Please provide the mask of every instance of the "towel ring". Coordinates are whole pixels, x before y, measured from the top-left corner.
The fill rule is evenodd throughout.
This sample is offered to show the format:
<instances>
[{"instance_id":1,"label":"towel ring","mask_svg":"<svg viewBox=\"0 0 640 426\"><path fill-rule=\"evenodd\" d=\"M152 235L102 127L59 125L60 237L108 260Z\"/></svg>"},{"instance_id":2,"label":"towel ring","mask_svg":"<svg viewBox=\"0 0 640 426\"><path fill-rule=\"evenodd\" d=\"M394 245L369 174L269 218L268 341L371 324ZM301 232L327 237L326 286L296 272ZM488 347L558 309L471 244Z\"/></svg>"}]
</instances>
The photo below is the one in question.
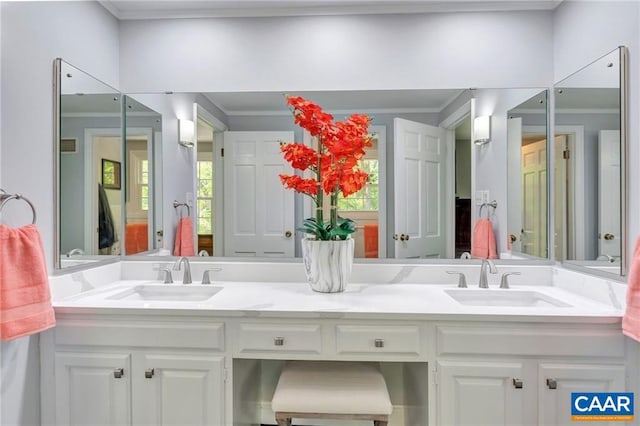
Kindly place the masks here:
<instances>
[{"instance_id":1,"label":"towel ring","mask_svg":"<svg viewBox=\"0 0 640 426\"><path fill-rule=\"evenodd\" d=\"M4 207L9 201L14 200L22 200L26 202L31 208L33 216L32 220L32 224L35 224L37 216L36 214L36 210L32 202L20 194L10 194L5 192L4 190L0 189L0 213Z\"/></svg>"},{"instance_id":2,"label":"towel ring","mask_svg":"<svg viewBox=\"0 0 640 426\"><path fill-rule=\"evenodd\" d=\"M176 209L183 206L186 207L187 211L187 217L190 216L190 208L188 204L186 203L180 203L176 200L174 200L173 205L174 208ZM181 218L184 216L180 215Z\"/></svg>"},{"instance_id":3,"label":"towel ring","mask_svg":"<svg viewBox=\"0 0 640 426\"><path fill-rule=\"evenodd\" d=\"M487 203L482 203L479 210L479 216L482 217L482 211L484 207L488 207L497 208L497 201L495 200ZM490 216L490 211L487 211L487 218L491 217Z\"/></svg>"}]
</instances>

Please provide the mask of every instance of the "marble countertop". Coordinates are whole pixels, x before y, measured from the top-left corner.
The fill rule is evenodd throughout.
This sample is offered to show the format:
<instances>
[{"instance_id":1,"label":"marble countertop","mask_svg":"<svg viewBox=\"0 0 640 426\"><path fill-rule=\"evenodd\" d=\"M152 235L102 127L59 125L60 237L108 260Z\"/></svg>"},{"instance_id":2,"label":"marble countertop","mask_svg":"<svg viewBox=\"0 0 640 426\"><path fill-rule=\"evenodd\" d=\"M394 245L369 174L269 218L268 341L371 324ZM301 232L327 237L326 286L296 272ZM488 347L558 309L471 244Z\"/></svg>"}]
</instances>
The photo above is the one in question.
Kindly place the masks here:
<instances>
[{"instance_id":1,"label":"marble countertop","mask_svg":"<svg viewBox=\"0 0 640 426\"><path fill-rule=\"evenodd\" d=\"M539 322L580 322L615 323L621 320L623 310L613 304L609 305L554 286L520 286L505 290L494 287L487 289L479 289L475 286L465 289L457 289L455 285L415 284L350 284L344 293L325 294L313 292L306 283L242 282L216 282L212 285L190 284L194 291L204 290L206 286L221 290L207 300L129 300L118 296L136 286L147 285L171 289L179 286L188 287L182 284L162 284L157 281L141 280L121 280L90 290L55 300L54 305L57 313L150 314L162 314L246 317L323 318L403 319L458 320L499 320ZM505 306L500 303L487 305L475 305L463 304L450 296L450 291L466 292L464 296L485 291L489 300L500 299L501 294L513 298L530 292L561 302L562 307L543 303L533 306Z\"/></svg>"}]
</instances>

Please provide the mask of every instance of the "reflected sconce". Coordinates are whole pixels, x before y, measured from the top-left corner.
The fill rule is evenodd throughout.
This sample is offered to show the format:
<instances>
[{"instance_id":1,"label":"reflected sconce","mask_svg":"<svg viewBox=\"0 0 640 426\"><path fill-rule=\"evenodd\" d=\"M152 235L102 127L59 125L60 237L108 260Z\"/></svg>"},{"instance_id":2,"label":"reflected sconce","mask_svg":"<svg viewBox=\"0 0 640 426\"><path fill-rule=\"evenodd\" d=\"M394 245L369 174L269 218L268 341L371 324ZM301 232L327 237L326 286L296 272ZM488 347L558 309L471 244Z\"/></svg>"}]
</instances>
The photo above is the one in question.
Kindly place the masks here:
<instances>
[{"instance_id":1,"label":"reflected sconce","mask_svg":"<svg viewBox=\"0 0 640 426\"><path fill-rule=\"evenodd\" d=\"M178 141L181 146L189 148L193 147L195 143L195 126L194 121L182 119L178 119L179 126Z\"/></svg>"},{"instance_id":2,"label":"reflected sconce","mask_svg":"<svg viewBox=\"0 0 640 426\"><path fill-rule=\"evenodd\" d=\"M489 142L491 138L491 116L480 116L475 118L473 124L473 141L475 145L483 145Z\"/></svg>"}]
</instances>

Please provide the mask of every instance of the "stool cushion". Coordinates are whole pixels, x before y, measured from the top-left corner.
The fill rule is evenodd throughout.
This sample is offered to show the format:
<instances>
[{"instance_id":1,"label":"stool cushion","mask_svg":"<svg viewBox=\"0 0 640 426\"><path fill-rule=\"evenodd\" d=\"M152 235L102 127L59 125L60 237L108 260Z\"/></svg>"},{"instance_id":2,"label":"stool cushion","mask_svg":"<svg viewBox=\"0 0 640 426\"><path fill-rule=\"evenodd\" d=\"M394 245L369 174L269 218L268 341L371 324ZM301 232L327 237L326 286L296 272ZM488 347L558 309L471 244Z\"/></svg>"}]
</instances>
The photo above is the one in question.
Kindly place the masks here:
<instances>
[{"instance_id":1,"label":"stool cushion","mask_svg":"<svg viewBox=\"0 0 640 426\"><path fill-rule=\"evenodd\" d=\"M392 412L392 406L384 378L375 363L309 361L289 361L285 366L280 376L272 401L272 408L274 412L339 414L382 414L387 415Z\"/></svg>"}]
</instances>

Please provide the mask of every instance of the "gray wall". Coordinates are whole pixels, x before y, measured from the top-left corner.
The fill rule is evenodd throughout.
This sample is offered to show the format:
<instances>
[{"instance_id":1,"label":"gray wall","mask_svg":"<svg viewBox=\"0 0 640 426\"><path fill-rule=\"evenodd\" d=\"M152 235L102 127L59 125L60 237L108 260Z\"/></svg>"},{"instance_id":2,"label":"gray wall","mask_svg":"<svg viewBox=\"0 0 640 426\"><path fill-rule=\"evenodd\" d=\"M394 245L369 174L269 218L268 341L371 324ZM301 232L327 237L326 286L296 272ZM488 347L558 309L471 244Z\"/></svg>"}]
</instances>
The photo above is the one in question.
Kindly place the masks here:
<instances>
[{"instance_id":1,"label":"gray wall","mask_svg":"<svg viewBox=\"0 0 640 426\"><path fill-rule=\"evenodd\" d=\"M117 20L96 2L2 2L0 43L2 78L0 82L2 111L0 131L1 139L0 179L4 190L23 193L35 204L38 215L38 225L42 235L48 267L52 269L53 237L53 161L52 134L53 124L52 107L53 103L52 72L54 58L61 57L115 87L119 87L119 33ZM0 399L1 413L0 423L4 426L40 424L39 352L38 347L39 339L37 335L1 343ZM20 209L17 202L17 207L3 215L3 223L16 226L24 223L24 217L30 217L30 211Z\"/></svg>"}]
</instances>

